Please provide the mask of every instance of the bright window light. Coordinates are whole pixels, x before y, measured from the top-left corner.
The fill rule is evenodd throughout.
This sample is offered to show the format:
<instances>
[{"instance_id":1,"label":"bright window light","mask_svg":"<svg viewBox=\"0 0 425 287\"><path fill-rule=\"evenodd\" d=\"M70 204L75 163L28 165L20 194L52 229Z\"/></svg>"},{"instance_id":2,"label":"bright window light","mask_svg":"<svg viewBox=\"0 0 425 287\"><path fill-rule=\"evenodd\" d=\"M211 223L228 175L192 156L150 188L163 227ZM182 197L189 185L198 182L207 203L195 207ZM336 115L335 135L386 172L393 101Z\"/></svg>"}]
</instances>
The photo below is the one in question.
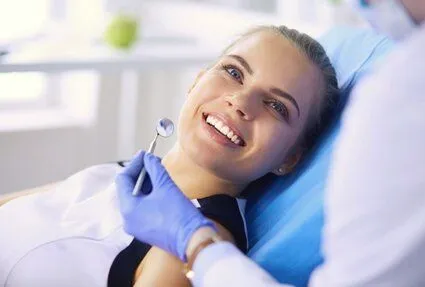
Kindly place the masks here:
<instances>
[{"instance_id":1,"label":"bright window light","mask_svg":"<svg viewBox=\"0 0 425 287\"><path fill-rule=\"evenodd\" d=\"M14 48L19 48L20 40L25 40L34 36L43 31L50 16L50 0L12 0L0 0L0 48L3 45L12 52ZM39 104L45 97L47 80L45 75L40 73L5 73L0 75L0 108L16 107L23 104L26 106L34 104Z\"/></svg>"},{"instance_id":2,"label":"bright window light","mask_svg":"<svg viewBox=\"0 0 425 287\"><path fill-rule=\"evenodd\" d=\"M14 1L6 0L0 0L0 43L7 44L11 41L33 36L41 31L48 20L50 5L50 0L12 0Z\"/></svg>"},{"instance_id":3,"label":"bright window light","mask_svg":"<svg viewBox=\"0 0 425 287\"><path fill-rule=\"evenodd\" d=\"M38 101L45 96L46 90L46 82L47 80L45 74L30 72L25 73L12 73L0 74L0 105L5 104L33 103Z\"/></svg>"}]
</instances>

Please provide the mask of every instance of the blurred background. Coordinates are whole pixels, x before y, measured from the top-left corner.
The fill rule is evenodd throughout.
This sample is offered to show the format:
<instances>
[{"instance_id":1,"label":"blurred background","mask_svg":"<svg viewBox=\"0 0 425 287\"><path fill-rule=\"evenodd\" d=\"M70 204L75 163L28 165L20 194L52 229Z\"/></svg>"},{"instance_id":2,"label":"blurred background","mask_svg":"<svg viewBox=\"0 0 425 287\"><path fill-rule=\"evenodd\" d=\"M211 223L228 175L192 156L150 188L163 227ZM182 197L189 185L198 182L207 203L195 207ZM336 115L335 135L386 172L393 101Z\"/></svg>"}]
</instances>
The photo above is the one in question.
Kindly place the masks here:
<instances>
[{"instance_id":1,"label":"blurred background","mask_svg":"<svg viewBox=\"0 0 425 287\"><path fill-rule=\"evenodd\" d=\"M364 25L343 1L333 0L195 0L189 1L101 0L0 0L0 194L16 191L64 179L82 168L95 164L128 159L140 148L146 149L153 137L157 119L167 116L177 123L178 113L188 90L200 69L206 67L233 38L250 27L260 24L285 24L316 37L336 24ZM177 139L174 134L172 138L158 140L157 155L163 155Z\"/></svg>"}]
</instances>

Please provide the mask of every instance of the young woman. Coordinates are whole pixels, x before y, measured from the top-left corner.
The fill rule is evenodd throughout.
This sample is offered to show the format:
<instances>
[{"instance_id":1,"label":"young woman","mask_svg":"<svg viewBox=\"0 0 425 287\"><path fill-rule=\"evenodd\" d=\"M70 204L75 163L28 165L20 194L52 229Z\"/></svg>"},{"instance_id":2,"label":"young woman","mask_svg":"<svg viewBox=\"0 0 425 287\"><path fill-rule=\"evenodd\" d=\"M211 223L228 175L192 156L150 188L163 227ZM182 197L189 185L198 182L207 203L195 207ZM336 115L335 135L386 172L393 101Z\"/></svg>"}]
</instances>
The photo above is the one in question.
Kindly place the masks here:
<instances>
[{"instance_id":1,"label":"young woman","mask_svg":"<svg viewBox=\"0 0 425 287\"><path fill-rule=\"evenodd\" d=\"M270 172L280 175L290 172L304 154L312 145L327 121L338 94L337 82L334 69L320 44L308 36L283 27L259 27L248 32L226 49L216 62L200 73L189 91L179 119L177 144L165 155L162 162L175 183L200 208L203 213L215 221L222 236L234 242L241 250L246 250L247 241L243 217L243 202L236 198L249 183ZM137 241L125 233L119 212L114 179L122 167L106 165L101 167L93 167L75 175L49 191L13 200L0 208L0 283L9 286L39 285L100 286L110 285L167 286L190 286L189 282L183 274L181 261L160 249Z\"/></svg>"}]
</instances>

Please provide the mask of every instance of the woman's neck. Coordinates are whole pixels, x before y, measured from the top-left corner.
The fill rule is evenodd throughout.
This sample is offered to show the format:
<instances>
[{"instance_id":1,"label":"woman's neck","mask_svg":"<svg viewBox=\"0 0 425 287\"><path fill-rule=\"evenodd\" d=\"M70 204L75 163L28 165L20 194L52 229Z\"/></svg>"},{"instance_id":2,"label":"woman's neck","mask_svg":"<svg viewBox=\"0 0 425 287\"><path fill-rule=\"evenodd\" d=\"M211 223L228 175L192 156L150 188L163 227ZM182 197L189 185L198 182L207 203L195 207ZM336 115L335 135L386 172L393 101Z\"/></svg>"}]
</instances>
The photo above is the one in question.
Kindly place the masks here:
<instances>
[{"instance_id":1,"label":"woman's neck","mask_svg":"<svg viewBox=\"0 0 425 287\"><path fill-rule=\"evenodd\" d=\"M175 183L186 196L191 199L196 198L202 198L218 194L226 194L235 197L241 192L244 187L230 182L220 178L197 164L183 152L177 143L162 159L162 163Z\"/></svg>"}]
</instances>

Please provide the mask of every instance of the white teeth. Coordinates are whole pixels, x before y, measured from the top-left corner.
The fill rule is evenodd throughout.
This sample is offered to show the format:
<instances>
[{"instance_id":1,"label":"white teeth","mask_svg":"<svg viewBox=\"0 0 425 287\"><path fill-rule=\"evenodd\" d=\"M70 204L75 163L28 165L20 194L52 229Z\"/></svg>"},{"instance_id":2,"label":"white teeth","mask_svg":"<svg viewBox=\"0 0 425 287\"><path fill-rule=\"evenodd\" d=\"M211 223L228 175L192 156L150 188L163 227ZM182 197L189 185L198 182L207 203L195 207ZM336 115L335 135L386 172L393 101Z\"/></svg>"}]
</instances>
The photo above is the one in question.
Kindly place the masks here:
<instances>
[{"instance_id":1,"label":"white teeth","mask_svg":"<svg viewBox=\"0 0 425 287\"><path fill-rule=\"evenodd\" d=\"M206 122L212 125L219 131L224 135L228 137L231 141L238 145L243 141L227 126L219 120L209 115L208 115L206 119Z\"/></svg>"},{"instance_id":2,"label":"white teeth","mask_svg":"<svg viewBox=\"0 0 425 287\"><path fill-rule=\"evenodd\" d=\"M229 134L230 128L228 126L224 126L221 130L222 133L227 136L228 132Z\"/></svg>"},{"instance_id":3,"label":"white teeth","mask_svg":"<svg viewBox=\"0 0 425 287\"><path fill-rule=\"evenodd\" d=\"M213 125L219 130L221 130L222 126L223 128L223 123L219 121L218 121Z\"/></svg>"}]
</instances>

